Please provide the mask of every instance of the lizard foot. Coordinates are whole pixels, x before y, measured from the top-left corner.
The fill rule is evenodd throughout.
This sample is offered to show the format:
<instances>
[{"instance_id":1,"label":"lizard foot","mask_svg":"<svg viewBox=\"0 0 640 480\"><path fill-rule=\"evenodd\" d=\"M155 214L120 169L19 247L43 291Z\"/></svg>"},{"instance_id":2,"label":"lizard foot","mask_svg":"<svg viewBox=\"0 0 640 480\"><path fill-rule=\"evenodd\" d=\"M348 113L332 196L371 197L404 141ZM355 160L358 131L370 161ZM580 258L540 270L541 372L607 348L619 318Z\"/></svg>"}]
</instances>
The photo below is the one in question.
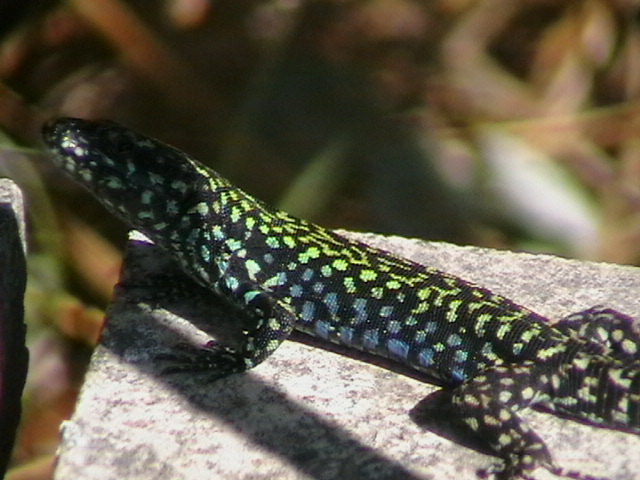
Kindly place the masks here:
<instances>
[{"instance_id":1,"label":"lizard foot","mask_svg":"<svg viewBox=\"0 0 640 480\"><path fill-rule=\"evenodd\" d=\"M197 346L187 343L177 344L174 351L158 354L155 359L165 364L161 371L165 374L183 373L206 374L210 381L227 376L233 373L244 371L246 368L243 356L235 350L221 345L211 340L203 346Z\"/></svg>"}]
</instances>

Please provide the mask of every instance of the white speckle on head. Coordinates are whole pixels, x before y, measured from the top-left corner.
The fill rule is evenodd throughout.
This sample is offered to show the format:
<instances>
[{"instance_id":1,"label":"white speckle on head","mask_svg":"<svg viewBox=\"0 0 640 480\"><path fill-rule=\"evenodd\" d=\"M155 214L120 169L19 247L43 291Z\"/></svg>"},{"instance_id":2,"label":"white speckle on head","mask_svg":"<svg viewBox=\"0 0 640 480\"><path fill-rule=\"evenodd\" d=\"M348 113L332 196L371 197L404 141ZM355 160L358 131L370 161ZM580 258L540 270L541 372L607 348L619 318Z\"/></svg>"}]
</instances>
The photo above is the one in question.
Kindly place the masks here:
<instances>
[{"instance_id":1,"label":"white speckle on head","mask_svg":"<svg viewBox=\"0 0 640 480\"><path fill-rule=\"evenodd\" d=\"M66 136L61 142L60 144L63 149L71 149L76 147L77 145L75 141Z\"/></svg>"},{"instance_id":2,"label":"white speckle on head","mask_svg":"<svg viewBox=\"0 0 640 480\"><path fill-rule=\"evenodd\" d=\"M131 160L127 160L126 164L127 170L129 174L134 173L136 172L137 168L136 164L132 161Z\"/></svg>"},{"instance_id":3,"label":"white speckle on head","mask_svg":"<svg viewBox=\"0 0 640 480\"><path fill-rule=\"evenodd\" d=\"M152 172L148 172L149 178L153 184L162 184L163 180L163 177L160 175L156 174Z\"/></svg>"},{"instance_id":4,"label":"white speckle on head","mask_svg":"<svg viewBox=\"0 0 640 480\"><path fill-rule=\"evenodd\" d=\"M201 215L202 216L206 216L209 212L209 208L208 204L204 202L199 202L196 207L197 213Z\"/></svg>"},{"instance_id":5,"label":"white speckle on head","mask_svg":"<svg viewBox=\"0 0 640 480\"><path fill-rule=\"evenodd\" d=\"M184 193L185 192L187 188L187 184L184 182L180 180L176 180L171 183L171 187L177 190L182 193Z\"/></svg>"},{"instance_id":6,"label":"white speckle on head","mask_svg":"<svg viewBox=\"0 0 640 480\"><path fill-rule=\"evenodd\" d=\"M110 188L114 189L118 189L123 188L123 185L120 179L116 177L109 177L106 182L106 185Z\"/></svg>"},{"instance_id":7,"label":"white speckle on head","mask_svg":"<svg viewBox=\"0 0 640 480\"><path fill-rule=\"evenodd\" d=\"M142 203L148 205L152 202L153 198L153 192L149 190L144 190L146 191L143 191L140 198Z\"/></svg>"},{"instance_id":8,"label":"white speckle on head","mask_svg":"<svg viewBox=\"0 0 640 480\"><path fill-rule=\"evenodd\" d=\"M173 199L169 199L168 201L167 199L166 209L168 214L170 215L174 215L178 213L178 205L177 201Z\"/></svg>"}]
</instances>

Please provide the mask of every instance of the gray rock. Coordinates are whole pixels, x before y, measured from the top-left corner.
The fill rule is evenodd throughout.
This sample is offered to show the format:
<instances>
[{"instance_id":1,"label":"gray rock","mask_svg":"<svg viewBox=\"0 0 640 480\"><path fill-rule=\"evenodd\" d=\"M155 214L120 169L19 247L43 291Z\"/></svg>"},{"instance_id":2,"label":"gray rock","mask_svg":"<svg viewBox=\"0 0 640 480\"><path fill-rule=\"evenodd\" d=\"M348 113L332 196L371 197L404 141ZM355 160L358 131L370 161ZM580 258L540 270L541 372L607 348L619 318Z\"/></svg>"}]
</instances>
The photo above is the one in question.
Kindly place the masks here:
<instances>
[{"instance_id":1,"label":"gray rock","mask_svg":"<svg viewBox=\"0 0 640 480\"><path fill-rule=\"evenodd\" d=\"M95 353L75 413L65 425L55 479L283 479L476 479L476 471L496 462L474 439L450 426L439 402L438 388L384 361L364 362L372 357L350 352L347 357L339 347L319 348L315 342L286 341L269 359L251 371L212 382L197 374L165 374L155 358L158 353L173 351L179 342L205 343L212 332L224 339L236 339L242 327L234 312L220 304L211 294L182 275L165 253L138 237L130 242L120 283L116 288L101 341ZM640 268L574 261L550 256L522 254L372 235L340 232L376 246L463 277L513 299L556 321L566 314L603 303L640 319L640 296L631 292L640 292ZM540 433L560 466L587 474L621 480L640 479L640 436L594 427L534 411L524 414L536 431ZM536 478L556 478L540 468Z\"/></svg>"},{"instance_id":2,"label":"gray rock","mask_svg":"<svg viewBox=\"0 0 640 480\"><path fill-rule=\"evenodd\" d=\"M21 411L21 398L26 378L28 363L28 353L25 342L26 330L24 323L24 296L26 280L24 221L23 205L21 192L11 180L0 178L0 478L3 478L10 459Z\"/></svg>"}]
</instances>

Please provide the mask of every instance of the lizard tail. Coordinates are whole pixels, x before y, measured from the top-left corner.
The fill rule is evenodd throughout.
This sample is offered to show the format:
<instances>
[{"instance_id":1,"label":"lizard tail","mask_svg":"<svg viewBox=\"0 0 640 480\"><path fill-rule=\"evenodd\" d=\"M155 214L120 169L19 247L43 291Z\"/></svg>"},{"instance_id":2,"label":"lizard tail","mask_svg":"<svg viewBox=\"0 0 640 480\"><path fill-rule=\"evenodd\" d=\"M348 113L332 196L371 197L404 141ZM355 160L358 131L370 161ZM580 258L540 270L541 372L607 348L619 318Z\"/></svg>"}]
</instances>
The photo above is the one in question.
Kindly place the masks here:
<instances>
[{"instance_id":1,"label":"lizard tail","mask_svg":"<svg viewBox=\"0 0 640 480\"><path fill-rule=\"evenodd\" d=\"M640 432L640 360L624 361L601 355L589 356L579 355L571 362L566 370L552 377L551 382L553 390L552 399L552 408L560 412L584 419L592 423L615 427L635 432Z\"/></svg>"}]
</instances>

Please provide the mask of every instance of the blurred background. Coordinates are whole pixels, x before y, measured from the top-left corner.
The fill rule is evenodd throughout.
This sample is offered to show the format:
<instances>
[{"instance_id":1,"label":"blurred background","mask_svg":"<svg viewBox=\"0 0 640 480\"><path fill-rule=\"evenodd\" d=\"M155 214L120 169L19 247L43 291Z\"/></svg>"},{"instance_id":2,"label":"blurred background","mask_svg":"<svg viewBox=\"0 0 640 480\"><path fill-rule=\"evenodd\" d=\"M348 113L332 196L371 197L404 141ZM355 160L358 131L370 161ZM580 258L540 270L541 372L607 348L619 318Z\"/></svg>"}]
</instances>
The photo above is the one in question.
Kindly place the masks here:
<instances>
[{"instance_id":1,"label":"blurred background","mask_svg":"<svg viewBox=\"0 0 640 480\"><path fill-rule=\"evenodd\" d=\"M0 0L0 177L11 177L25 193L29 216L29 278L26 306L31 361L22 421L9 480L50 478L60 422L70 415L119 270L127 227L105 212L87 193L52 167L38 144L41 121L55 115L112 119L185 150L258 198L324 226L350 229L636 265L640 262L640 2L636 0L71 0Z\"/></svg>"}]
</instances>

